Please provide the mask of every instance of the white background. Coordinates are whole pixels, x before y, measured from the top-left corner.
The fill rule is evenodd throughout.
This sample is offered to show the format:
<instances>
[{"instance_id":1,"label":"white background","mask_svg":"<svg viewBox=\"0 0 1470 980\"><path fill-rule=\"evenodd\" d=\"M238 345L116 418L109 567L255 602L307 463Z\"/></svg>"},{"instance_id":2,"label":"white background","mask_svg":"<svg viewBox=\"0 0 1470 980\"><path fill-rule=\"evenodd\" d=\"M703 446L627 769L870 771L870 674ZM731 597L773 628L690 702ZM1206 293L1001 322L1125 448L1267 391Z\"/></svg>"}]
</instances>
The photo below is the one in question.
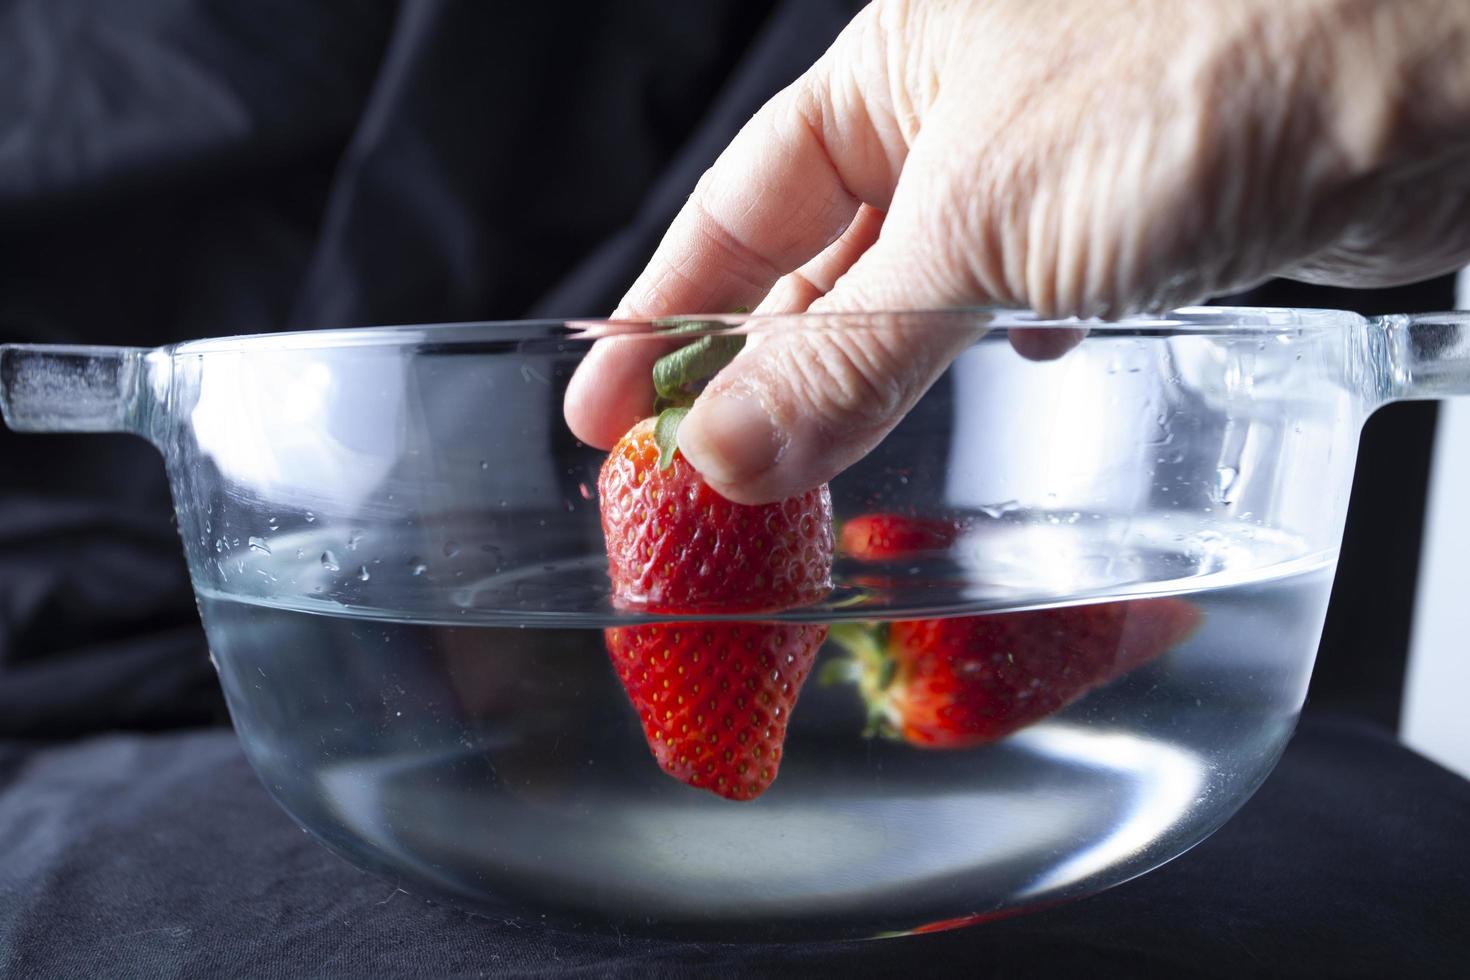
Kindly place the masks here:
<instances>
[{"instance_id":1,"label":"white background","mask_svg":"<svg viewBox=\"0 0 1470 980\"><path fill-rule=\"evenodd\" d=\"M1470 659L1470 398L1443 402L1437 428L1406 689L1401 734L1407 745L1470 778ZM1470 273L1470 269L1460 274L1457 308L1470 310Z\"/></svg>"}]
</instances>

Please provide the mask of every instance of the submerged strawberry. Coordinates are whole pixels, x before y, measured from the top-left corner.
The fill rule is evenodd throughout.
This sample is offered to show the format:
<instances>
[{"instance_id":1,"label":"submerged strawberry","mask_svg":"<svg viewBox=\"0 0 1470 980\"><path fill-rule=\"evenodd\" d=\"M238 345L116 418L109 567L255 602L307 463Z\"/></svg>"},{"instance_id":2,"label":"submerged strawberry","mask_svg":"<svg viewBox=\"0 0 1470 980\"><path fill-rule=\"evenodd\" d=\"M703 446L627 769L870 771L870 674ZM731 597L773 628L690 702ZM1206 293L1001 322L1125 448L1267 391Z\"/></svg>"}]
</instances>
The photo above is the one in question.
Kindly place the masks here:
<instances>
[{"instance_id":1,"label":"submerged strawberry","mask_svg":"<svg viewBox=\"0 0 1470 980\"><path fill-rule=\"evenodd\" d=\"M825 626L795 623L689 622L610 628L605 633L612 662L638 714L650 748L663 770L685 783L734 800L753 800L770 786L779 771L788 720L827 631Z\"/></svg>"},{"instance_id":2,"label":"submerged strawberry","mask_svg":"<svg viewBox=\"0 0 1470 980\"><path fill-rule=\"evenodd\" d=\"M1067 706L1091 690L1155 658L1193 633L1201 617L1195 605L1178 598L1152 598L991 615L894 622L885 627L848 623L834 628L834 638L849 650L860 690L869 708L870 731L896 737L923 748L960 748L994 742Z\"/></svg>"},{"instance_id":3,"label":"submerged strawberry","mask_svg":"<svg viewBox=\"0 0 1470 980\"><path fill-rule=\"evenodd\" d=\"M883 561L905 559L924 552L945 550L954 542L961 529L956 521L889 513L871 513L856 517L842 524L840 536L840 549L843 554L864 561Z\"/></svg>"},{"instance_id":4,"label":"submerged strawberry","mask_svg":"<svg viewBox=\"0 0 1470 980\"><path fill-rule=\"evenodd\" d=\"M820 599L830 588L833 544L830 492L826 486L776 503L757 506L735 504L712 490L676 449L675 434L695 375L712 373L726 357L696 344L659 362L654 374L662 405L671 405L656 419L641 421L616 445L602 467L598 487L614 599L620 606L648 613L682 615L772 612ZM663 770L684 782L734 800L752 800L777 778L788 720L827 631L825 626L790 623L719 621L659 623L606 629L605 640L612 662L640 719L647 742Z\"/></svg>"}]
</instances>

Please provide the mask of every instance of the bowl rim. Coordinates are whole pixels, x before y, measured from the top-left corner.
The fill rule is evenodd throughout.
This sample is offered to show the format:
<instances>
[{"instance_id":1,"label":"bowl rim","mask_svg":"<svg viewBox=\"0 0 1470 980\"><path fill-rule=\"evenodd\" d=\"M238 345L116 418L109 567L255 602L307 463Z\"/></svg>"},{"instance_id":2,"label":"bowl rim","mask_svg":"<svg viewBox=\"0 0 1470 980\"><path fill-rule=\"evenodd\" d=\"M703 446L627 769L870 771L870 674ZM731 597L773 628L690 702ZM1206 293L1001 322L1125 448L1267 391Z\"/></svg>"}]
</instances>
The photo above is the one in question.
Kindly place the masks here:
<instances>
[{"instance_id":1,"label":"bowl rim","mask_svg":"<svg viewBox=\"0 0 1470 980\"><path fill-rule=\"evenodd\" d=\"M1252 336L1307 333L1339 327L1362 318L1348 311L1315 308L1210 306L1185 307L1159 314L1141 314L1118 318L1047 318L1025 309L981 306L882 312L686 315L657 318L544 318L382 325L230 335L181 342L168 348L174 353L188 355L221 352L308 350L429 345L436 347L476 346L499 350L506 345L553 341L559 350L577 350L577 345L611 337L665 336L669 328L680 327L680 336L690 339L707 334L756 334L795 329L812 331L847 330L863 327L904 330L945 328L990 331L1016 328L1042 330L1085 330L1090 333L1148 336L1229 332Z\"/></svg>"}]
</instances>

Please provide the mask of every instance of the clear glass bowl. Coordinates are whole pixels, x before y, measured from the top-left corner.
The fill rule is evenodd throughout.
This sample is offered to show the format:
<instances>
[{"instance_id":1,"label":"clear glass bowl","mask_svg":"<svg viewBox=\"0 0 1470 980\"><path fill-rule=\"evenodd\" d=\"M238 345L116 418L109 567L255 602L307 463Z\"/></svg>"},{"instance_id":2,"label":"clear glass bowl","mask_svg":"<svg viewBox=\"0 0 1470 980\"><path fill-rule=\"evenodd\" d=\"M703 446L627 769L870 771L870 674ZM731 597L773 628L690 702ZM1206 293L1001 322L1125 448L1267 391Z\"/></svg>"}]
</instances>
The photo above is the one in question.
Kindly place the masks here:
<instances>
[{"instance_id":1,"label":"clear glass bowl","mask_svg":"<svg viewBox=\"0 0 1470 980\"><path fill-rule=\"evenodd\" d=\"M818 604L745 618L848 625L940 620L990 657L1105 656L1120 666L1045 695L1056 703L1010 733L952 748L869 734L862 692L829 639L791 715L778 779L759 799L733 803L662 773L607 652L604 628L648 621L611 603L596 487L603 454L577 443L560 417L564 381L601 336L666 341L651 324L537 322L386 328L211 340L157 350L0 347L0 406L14 429L138 432L163 451L202 618L238 734L265 787L298 822L340 855L417 893L501 916L603 929L720 939L862 937L959 925L1095 892L1173 859L1224 823L1268 774L1286 744L1303 701L1333 576L1361 422L1386 400L1470 392L1470 321L1455 315L1373 320L1332 311L1202 309L1088 327L1088 339L1055 361L1026 360L1007 339L1011 329L1077 329L1014 312L962 311L859 317L719 318L709 332L884 330L974 332L975 340L874 453L830 483L838 526L877 512L942 521L950 532L916 552L878 561L838 550L832 591ZM1161 598L1191 610L1191 627L1152 649L1131 651ZM1066 630L1099 615L1113 625L1083 642ZM1056 671L1022 664L1020 678L1034 686Z\"/></svg>"}]
</instances>

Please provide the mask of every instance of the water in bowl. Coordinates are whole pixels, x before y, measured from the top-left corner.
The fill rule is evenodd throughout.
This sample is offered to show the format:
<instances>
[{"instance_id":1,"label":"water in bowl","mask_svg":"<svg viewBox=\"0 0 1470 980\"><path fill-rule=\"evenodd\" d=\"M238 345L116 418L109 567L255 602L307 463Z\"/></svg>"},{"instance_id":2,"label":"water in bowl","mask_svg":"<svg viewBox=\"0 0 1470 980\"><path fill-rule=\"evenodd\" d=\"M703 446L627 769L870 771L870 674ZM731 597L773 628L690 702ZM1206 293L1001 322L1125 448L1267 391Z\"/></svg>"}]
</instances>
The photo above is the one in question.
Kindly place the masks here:
<instances>
[{"instance_id":1,"label":"water in bowl","mask_svg":"<svg viewBox=\"0 0 1470 980\"><path fill-rule=\"evenodd\" d=\"M660 772L608 657L601 627L626 621L608 606L567 614L546 608L546 595L597 589L600 557L454 577L441 562L439 587L412 592L434 574L416 554L386 563L321 563L332 541L315 529L306 545L242 552L238 591L202 594L201 609L236 727L264 784L294 818L333 849L411 891L495 914L574 926L695 937L862 937L1040 906L1126 880L1180 853L1216 829L1266 776L1284 746L1301 706L1330 587L1334 555L1294 553L1286 542L1204 553L1193 543L1113 551L1099 581L1075 581L1043 601L1022 599L1020 565L1001 577L970 567L943 589L880 609L857 602L801 613L830 621L989 613L1026 607L1164 594L1183 595L1202 613L1199 629L1174 649L996 744L944 752L863 735L864 712L853 687L808 681L793 713L778 781L756 801L736 803L682 785ZM393 605L371 603L374 585L399 597ZM1059 538L1051 537L1032 554L1056 555ZM450 560L478 549L456 539ZM817 662L841 654L830 641ZM1180 542L1166 525L1154 537ZM1004 547L983 551L1007 562ZM1150 538L1132 521L1133 540Z\"/></svg>"}]
</instances>

